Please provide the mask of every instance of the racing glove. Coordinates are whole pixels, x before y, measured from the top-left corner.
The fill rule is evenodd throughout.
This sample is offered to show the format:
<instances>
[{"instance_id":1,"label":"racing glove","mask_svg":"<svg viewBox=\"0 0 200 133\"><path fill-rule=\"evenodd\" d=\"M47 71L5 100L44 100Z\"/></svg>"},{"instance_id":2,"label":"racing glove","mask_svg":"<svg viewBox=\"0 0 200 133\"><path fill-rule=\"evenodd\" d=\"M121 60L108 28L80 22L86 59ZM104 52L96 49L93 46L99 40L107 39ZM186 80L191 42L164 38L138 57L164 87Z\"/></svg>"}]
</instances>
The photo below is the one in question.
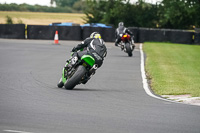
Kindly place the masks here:
<instances>
[{"instance_id":1,"label":"racing glove","mask_svg":"<svg viewBox=\"0 0 200 133\"><path fill-rule=\"evenodd\" d=\"M72 50L72 52L78 51L77 50L75 46Z\"/></svg>"}]
</instances>

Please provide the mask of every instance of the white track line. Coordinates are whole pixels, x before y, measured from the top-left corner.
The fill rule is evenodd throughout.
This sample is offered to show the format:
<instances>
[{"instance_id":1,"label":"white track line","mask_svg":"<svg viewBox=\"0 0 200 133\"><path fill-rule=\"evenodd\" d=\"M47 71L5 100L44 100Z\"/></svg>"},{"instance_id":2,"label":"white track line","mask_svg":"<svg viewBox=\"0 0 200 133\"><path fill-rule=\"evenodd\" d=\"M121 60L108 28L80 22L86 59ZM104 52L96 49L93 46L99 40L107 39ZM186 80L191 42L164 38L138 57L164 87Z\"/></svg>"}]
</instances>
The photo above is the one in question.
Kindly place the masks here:
<instances>
[{"instance_id":1,"label":"white track line","mask_svg":"<svg viewBox=\"0 0 200 133\"><path fill-rule=\"evenodd\" d=\"M4 132L17 133L33 133L31 132L19 131L15 130L3 130Z\"/></svg>"},{"instance_id":2,"label":"white track line","mask_svg":"<svg viewBox=\"0 0 200 133\"><path fill-rule=\"evenodd\" d=\"M159 97L153 94L149 88L146 75L145 72L145 68L144 61L145 63L144 57L144 53L142 49L142 44L143 46L142 42L140 45L140 49L141 61L141 74L143 82L143 87L146 93L150 96L154 98L155 98L166 101L177 103L180 103L175 101L170 101L170 100Z\"/></svg>"},{"instance_id":3,"label":"white track line","mask_svg":"<svg viewBox=\"0 0 200 133\"><path fill-rule=\"evenodd\" d=\"M145 68L144 61L145 63L144 57L144 53L142 48L143 44L141 42L140 44L140 48L141 62L141 74L143 82L143 87L146 93L150 96L154 98L159 99L161 100L170 102L175 103L183 104L188 105L197 106L197 105L185 103L176 101L171 101L173 100L163 98L155 95L156 94L153 94L148 85L147 78L145 72Z\"/></svg>"}]
</instances>

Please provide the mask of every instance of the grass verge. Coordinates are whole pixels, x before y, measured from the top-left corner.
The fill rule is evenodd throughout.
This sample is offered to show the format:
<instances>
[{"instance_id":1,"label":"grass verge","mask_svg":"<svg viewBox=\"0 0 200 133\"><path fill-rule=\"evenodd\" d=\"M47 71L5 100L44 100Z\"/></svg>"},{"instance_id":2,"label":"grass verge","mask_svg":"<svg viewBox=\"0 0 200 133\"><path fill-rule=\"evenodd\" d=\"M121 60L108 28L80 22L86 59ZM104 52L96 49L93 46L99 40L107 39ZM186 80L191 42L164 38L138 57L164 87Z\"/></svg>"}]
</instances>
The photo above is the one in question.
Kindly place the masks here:
<instances>
[{"instance_id":1,"label":"grass verge","mask_svg":"<svg viewBox=\"0 0 200 133\"><path fill-rule=\"evenodd\" d=\"M145 70L146 68L147 75L150 80L150 84L151 88L156 94L163 95L176 95L189 94L196 97L200 97L200 46L198 45L172 44L174 43L157 43L151 42L153 43L147 42L149 43L144 43L144 51L147 56Z\"/></svg>"}]
</instances>

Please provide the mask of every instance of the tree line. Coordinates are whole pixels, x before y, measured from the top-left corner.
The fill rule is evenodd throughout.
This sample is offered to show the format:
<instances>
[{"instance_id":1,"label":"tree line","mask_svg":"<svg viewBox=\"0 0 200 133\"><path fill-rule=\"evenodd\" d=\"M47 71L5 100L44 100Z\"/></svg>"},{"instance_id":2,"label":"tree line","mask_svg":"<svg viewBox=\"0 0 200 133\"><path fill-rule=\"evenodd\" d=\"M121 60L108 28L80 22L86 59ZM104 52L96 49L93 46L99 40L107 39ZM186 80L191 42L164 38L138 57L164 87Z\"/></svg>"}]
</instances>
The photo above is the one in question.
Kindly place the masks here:
<instances>
[{"instance_id":1,"label":"tree line","mask_svg":"<svg viewBox=\"0 0 200 133\"><path fill-rule=\"evenodd\" d=\"M144 0L139 0L135 4L131 4L128 0L107 0L109 1L101 0L86 0L86 4L87 6L85 10L86 17L86 21L89 23L94 23L99 22L107 24L113 24L115 27L121 21L125 23L126 26L144 27L155 28L160 28L181 29L192 29L195 27L200 27L200 0L163 0L162 2L158 2L155 4L146 3Z\"/></svg>"},{"instance_id":2,"label":"tree line","mask_svg":"<svg viewBox=\"0 0 200 133\"><path fill-rule=\"evenodd\" d=\"M56 5L56 7L52 7L36 5L32 6L33 5L23 4L18 5L16 4L0 4L0 11L22 11L45 12L64 12L68 13L77 12L86 13L85 23L102 23L115 26L115 28L120 21L124 22L125 26L140 27L159 28L182 29L192 29L195 27L200 28L200 0L163 0L160 2L155 3L157 4L146 3L145 0L139 0L135 4L130 3L130 0L50 0L50 3Z\"/></svg>"},{"instance_id":3,"label":"tree line","mask_svg":"<svg viewBox=\"0 0 200 133\"><path fill-rule=\"evenodd\" d=\"M50 3L52 3L52 6L48 7L50 6L33 5L25 4L26 3L22 4L17 4L13 3L9 4L0 4L0 11L22 11L39 12L49 12L66 13L83 13L84 6L82 5L82 1L80 0L76 2L71 6L71 4L66 4L68 5L63 4L59 4L57 3L55 8L53 5L53 4L50 0ZM69 0L65 0L67 1Z\"/></svg>"}]
</instances>

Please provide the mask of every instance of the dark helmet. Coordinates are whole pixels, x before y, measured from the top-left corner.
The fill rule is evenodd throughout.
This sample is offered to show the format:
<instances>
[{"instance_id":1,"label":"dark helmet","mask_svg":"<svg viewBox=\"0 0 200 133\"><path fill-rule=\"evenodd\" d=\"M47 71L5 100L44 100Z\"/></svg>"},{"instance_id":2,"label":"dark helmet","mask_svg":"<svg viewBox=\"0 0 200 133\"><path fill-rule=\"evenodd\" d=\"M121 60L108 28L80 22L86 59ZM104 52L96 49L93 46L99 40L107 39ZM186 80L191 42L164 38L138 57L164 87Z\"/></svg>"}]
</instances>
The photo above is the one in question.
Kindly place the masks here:
<instances>
[{"instance_id":1,"label":"dark helmet","mask_svg":"<svg viewBox=\"0 0 200 133\"><path fill-rule=\"evenodd\" d=\"M124 23L122 22L121 21L118 25L118 27L124 27Z\"/></svg>"},{"instance_id":2,"label":"dark helmet","mask_svg":"<svg viewBox=\"0 0 200 133\"><path fill-rule=\"evenodd\" d=\"M93 32L90 36L90 38L97 38L101 39L101 35L97 32Z\"/></svg>"}]
</instances>

